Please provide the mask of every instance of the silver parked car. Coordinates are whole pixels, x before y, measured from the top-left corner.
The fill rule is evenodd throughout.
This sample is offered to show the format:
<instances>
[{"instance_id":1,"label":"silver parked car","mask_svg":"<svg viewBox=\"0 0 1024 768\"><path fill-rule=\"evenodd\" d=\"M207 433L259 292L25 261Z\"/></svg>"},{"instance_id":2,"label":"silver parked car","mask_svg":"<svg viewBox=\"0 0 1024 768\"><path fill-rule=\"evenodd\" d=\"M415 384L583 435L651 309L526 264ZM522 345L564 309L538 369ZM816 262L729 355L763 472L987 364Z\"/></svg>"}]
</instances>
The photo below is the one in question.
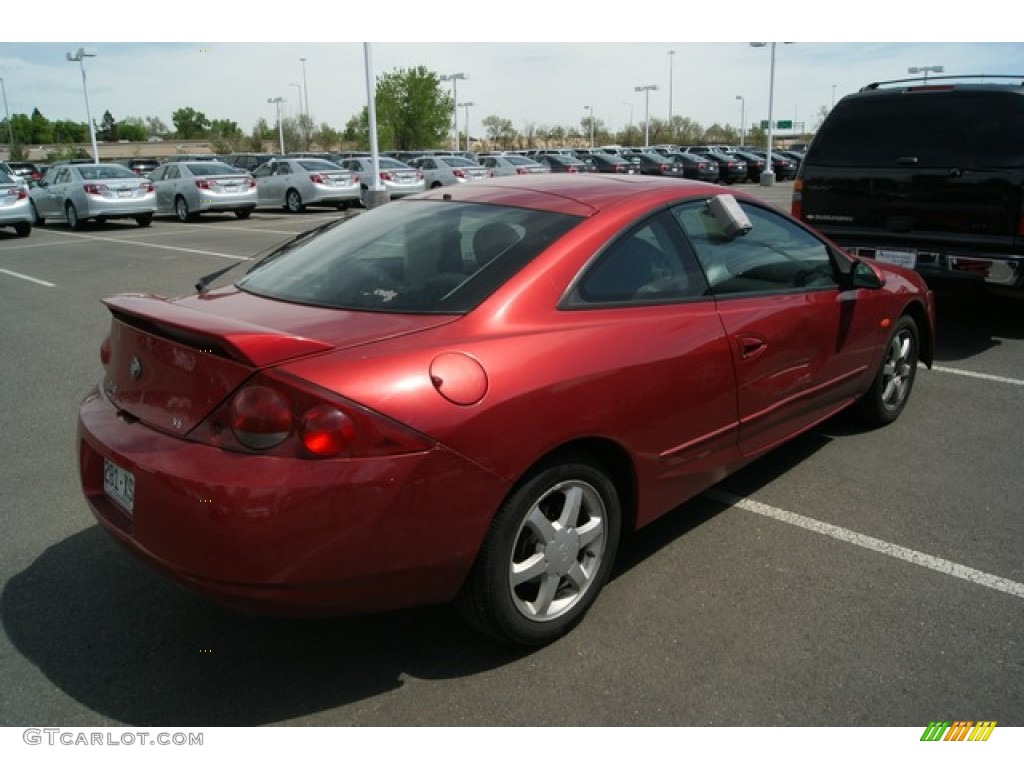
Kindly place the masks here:
<instances>
[{"instance_id":1,"label":"silver parked car","mask_svg":"<svg viewBox=\"0 0 1024 768\"><path fill-rule=\"evenodd\" d=\"M328 205L343 209L360 199L360 187L358 178L350 171L330 161L313 158L277 158L266 163L252 172L257 184L258 200L260 205L281 205L294 214L300 212L308 205Z\"/></svg>"},{"instance_id":2,"label":"silver parked car","mask_svg":"<svg viewBox=\"0 0 1024 768\"><path fill-rule=\"evenodd\" d=\"M477 163L464 157L455 155L446 156L436 155L417 158L410 162L410 166L419 170L423 173L428 187L432 188L490 178L493 174L488 169Z\"/></svg>"},{"instance_id":3,"label":"silver parked car","mask_svg":"<svg viewBox=\"0 0 1024 768\"><path fill-rule=\"evenodd\" d=\"M26 237L31 234L33 215L28 195L28 191L22 182L11 175L0 171L0 227L13 227L18 236Z\"/></svg>"},{"instance_id":4,"label":"silver parked car","mask_svg":"<svg viewBox=\"0 0 1024 768\"><path fill-rule=\"evenodd\" d=\"M240 219L247 219L258 203L256 182L247 171L216 161L166 162L147 176L155 187L157 200L157 213L175 215L181 222L194 221L202 212L232 212Z\"/></svg>"},{"instance_id":5,"label":"silver parked car","mask_svg":"<svg viewBox=\"0 0 1024 768\"><path fill-rule=\"evenodd\" d=\"M480 157L480 164L485 168L489 169L495 177L526 175L538 173L551 173L549 168L529 158L517 154L493 155Z\"/></svg>"},{"instance_id":6,"label":"silver parked car","mask_svg":"<svg viewBox=\"0 0 1024 768\"><path fill-rule=\"evenodd\" d=\"M379 157L379 178L384 188L389 194L391 198L397 198L416 193L426 191L426 182L422 172L400 161L386 157ZM357 173L360 179L360 186L362 191L367 191L374 172L372 157L368 156L347 158L341 161L342 166Z\"/></svg>"},{"instance_id":7,"label":"silver parked car","mask_svg":"<svg viewBox=\"0 0 1024 768\"><path fill-rule=\"evenodd\" d=\"M64 220L72 230L80 229L86 220L93 219L101 223L109 219L134 218L141 227L149 226L157 209L156 195L153 183L145 178L141 178L122 165L110 163L97 163L79 164L57 164L50 168L43 178L29 193L36 224L44 224L47 219Z\"/></svg>"}]
</instances>

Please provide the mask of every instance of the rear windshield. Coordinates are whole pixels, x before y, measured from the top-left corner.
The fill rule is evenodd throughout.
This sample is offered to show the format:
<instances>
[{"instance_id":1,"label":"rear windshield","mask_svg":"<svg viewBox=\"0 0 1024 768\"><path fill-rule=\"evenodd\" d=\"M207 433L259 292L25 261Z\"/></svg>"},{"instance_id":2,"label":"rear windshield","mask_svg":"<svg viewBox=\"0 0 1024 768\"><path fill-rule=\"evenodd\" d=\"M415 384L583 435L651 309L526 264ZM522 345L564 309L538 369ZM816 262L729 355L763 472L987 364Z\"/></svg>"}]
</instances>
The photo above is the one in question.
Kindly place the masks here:
<instances>
[{"instance_id":1,"label":"rear windshield","mask_svg":"<svg viewBox=\"0 0 1024 768\"><path fill-rule=\"evenodd\" d=\"M1024 166L1024 96L1012 93L939 91L885 95L873 98L853 98L842 101L828 117L811 146L806 161L810 165L853 166L867 165L876 166L1004 168Z\"/></svg>"},{"instance_id":2,"label":"rear windshield","mask_svg":"<svg viewBox=\"0 0 1024 768\"><path fill-rule=\"evenodd\" d=\"M300 160L299 165L304 169L310 171L333 171L342 170L339 166L329 161L317 159L311 159L307 160Z\"/></svg>"},{"instance_id":3,"label":"rear windshield","mask_svg":"<svg viewBox=\"0 0 1024 768\"><path fill-rule=\"evenodd\" d=\"M471 310L579 221L578 217L542 211L477 204L420 200L395 202L363 213L279 256L258 264L236 283L240 289L266 297L305 304L345 309L406 313L463 313Z\"/></svg>"},{"instance_id":4,"label":"rear windshield","mask_svg":"<svg viewBox=\"0 0 1024 768\"><path fill-rule=\"evenodd\" d=\"M186 166L193 176L240 175L245 172L232 166L222 163L190 163Z\"/></svg>"}]
</instances>

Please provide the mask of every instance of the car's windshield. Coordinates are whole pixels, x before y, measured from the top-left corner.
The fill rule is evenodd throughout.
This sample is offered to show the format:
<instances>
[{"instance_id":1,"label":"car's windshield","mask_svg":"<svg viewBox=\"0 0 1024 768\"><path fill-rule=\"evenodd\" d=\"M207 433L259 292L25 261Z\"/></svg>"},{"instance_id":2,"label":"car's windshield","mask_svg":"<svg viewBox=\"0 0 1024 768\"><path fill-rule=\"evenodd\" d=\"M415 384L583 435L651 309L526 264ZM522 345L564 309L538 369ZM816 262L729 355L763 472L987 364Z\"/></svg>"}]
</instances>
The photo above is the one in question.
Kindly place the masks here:
<instances>
[{"instance_id":1,"label":"car's windshield","mask_svg":"<svg viewBox=\"0 0 1024 768\"><path fill-rule=\"evenodd\" d=\"M236 283L240 289L270 298L335 308L404 313L463 313L472 309L577 222L577 217L535 210L486 205L423 200L397 202L368 211L295 248L292 252L254 268Z\"/></svg>"}]
</instances>

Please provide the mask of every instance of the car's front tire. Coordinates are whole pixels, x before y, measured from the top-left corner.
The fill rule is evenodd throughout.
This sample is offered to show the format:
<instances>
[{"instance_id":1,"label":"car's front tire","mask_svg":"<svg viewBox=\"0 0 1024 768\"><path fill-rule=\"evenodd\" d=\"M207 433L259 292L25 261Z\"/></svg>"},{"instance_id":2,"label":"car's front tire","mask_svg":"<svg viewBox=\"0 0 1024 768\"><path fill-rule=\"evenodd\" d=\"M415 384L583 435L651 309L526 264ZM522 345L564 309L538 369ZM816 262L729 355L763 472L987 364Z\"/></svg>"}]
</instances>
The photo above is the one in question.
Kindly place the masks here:
<instances>
[{"instance_id":1,"label":"car's front tire","mask_svg":"<svg viewBox=\"0 0 1024 768\"><path fill-rule=\"evenodd\" d=\"M549 643L566 634L583 618L609 577L619 542L622 512L617 488L600 464L584 456L568 456L544 465L526 477L513 491L496 514L477 560L455 604L472 625L497 639L518 645L537 646Z\"/></svg>"},{"instance_id":2,"label":"car's front tire","mask_svg":"<svg viewBox=\"0 0 1024 768\"><path fill-rule=\"evenodd\" d=\"M902 412L909 398L916 375L919 350L919 334L916 322L909 315L903 315L894 325L884 352L883 359L871 387L858 404L859 414L864 421L872 426L884 426L896 420Z\"/></svg>"}]
</instances>

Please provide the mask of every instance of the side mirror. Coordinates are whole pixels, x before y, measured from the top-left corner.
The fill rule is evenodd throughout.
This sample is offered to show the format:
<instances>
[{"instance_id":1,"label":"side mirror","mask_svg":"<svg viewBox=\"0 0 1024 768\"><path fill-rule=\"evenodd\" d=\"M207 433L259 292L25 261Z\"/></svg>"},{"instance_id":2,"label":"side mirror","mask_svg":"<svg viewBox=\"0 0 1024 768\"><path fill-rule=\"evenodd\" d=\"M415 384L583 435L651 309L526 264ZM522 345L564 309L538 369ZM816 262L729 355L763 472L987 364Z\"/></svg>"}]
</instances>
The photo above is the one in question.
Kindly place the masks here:
<instances>
[{"instance_id":1,"label":"side mirror","mask_svg":"<svg viewBox=\"0 0 1024 768\"><path fill-rule=\"evenodd\" d=\"M883 287L885 283L885 279L882 273L873 265L869 263L858 259L854 264L850 276L850 283L852 288L859 289L879 289Z\"/></svg>"}]
</instances>

